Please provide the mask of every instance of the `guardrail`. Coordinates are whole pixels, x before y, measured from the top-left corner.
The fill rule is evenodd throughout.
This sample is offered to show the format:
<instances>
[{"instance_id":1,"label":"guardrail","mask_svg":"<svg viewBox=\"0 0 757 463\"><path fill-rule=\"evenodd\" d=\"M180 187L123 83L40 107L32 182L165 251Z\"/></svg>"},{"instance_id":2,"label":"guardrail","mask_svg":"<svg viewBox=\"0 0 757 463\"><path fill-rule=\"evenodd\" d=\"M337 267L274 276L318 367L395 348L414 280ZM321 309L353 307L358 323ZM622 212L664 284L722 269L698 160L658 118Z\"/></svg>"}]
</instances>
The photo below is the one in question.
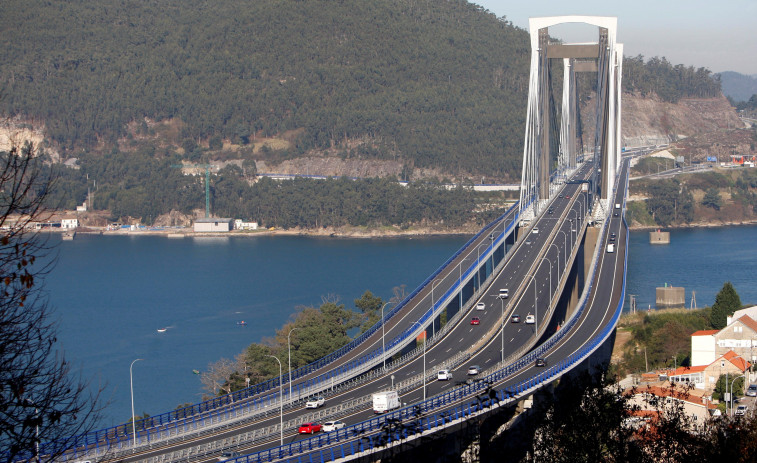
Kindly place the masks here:
<instances>
[{"instance_id":1,"label":"guardrail","mask_svg":"<svg viewBox=\"0 0 757 463\"><path fill-rule=\"evenodd\" d=\"M446 427L494 408L506 405L521 395L530 392L581 363L606 341L616 326L623 306L626 282L629 233L624 215L623 221L626 225L626 242L624 258L623 282L619 301L609 322L598 335L582 346L580 350L542 372L515 385L497 390L490 386L531 363L532 359L524 358L512 365L488 376L483 380L432 398L418 405L404 408L380 418L372 419L338 431L285 446L263 451L235 459L235 463L254 463L280 460L297 461L326 462L353 456L361 456L380 448L385 448L411 438L430 433L441 427ZM475 401L456 405L452 409L426 416L432 409L471 398L477 396ZM585 309L589 292L585 290L580 312ZM594 275L598 264L598 259L591 268ZM310 450L317 451L308 455L301 455ZM601 246L595 256L602 253ZM579 318L572 317L573 324ZM566 326L560 332L568 332ZM548 350L540 346L539 351ZM538 355L534 352L526 357ZM330 448L319 450L326 445ZM361 435L359 441L354 438ZM483 390L484 395L477 395ZM340 440L348 441L340 444Z\"/></svg>"},{"instance_id":2,"label":"guardrail","mask_svg":"<svg viewBox=\"0 0 757 463\"><path fill-rule=\"evenodd\" d=\"M411 409L414 418L441 406L445 406L452 401L461 400L485 388L489 390L489 385L500 381L531 364L534 359L553 347L575 324L585 309L593 285L603 247L600 243L599 250L594 255L588 284L579 301L578 308L568 322L552 338L524 357L502 369L487 376L482 380L473 384L427 400L418 405L404 409L387 416L380 425L385 428L387 422L393 419L403 419L401 415ZM489 405L479 398L477 402L467 404L467 413L473 413L488 406L496 405L530 390L573 366L594 351L606 338L616 325L624 300L627 257L628 230L626 228L626 250L624 264L624 278L620 302L611 321L593 341L587 344L577 353L549 368L542 373L511 387L488 394ZM238 459L237 462L267 461L293 455L293 446L299 446L300 452L306 445L305 451L321 447L323 437L327 437L326 444L331 445L333 441L339 442L340 432L347 438L349 432L360 434L366 432L366 422L370 431L375 431L374 420L367 421L333 433L303 441L276 449L269 450ZM368 448L363 448L363 441L355 442L345 443L325 454L321 453L321 461L327 461L374 449L370 435ZM459 419L467 417L465 403L452 410L441 413L442 425L449 422L449 418ZM429 423L439 423L439 413L435 418L421 418L420 425L411 434L428 431L435 427ZM208 454L209 449L214 449L219 447L211 444L202 451L199 447L194 449L194 454ZM406 381L410 384L418 383L423 375L428 378L428 369L424 373ZM391 441L382 440L381 436L388 433L377 434L377 445L385 445ZM458 390L462 390L463 398L458 396ZM423 419L429 420L424 428ZM398 383L398 387L404 387L403 383ZM350 451L346 451L348 443ZM191 449L184 452L192 453ZM604 236L605 221L602 236ZM314 439L318 444L313 444ZM144 460L150 462L156 460Z\"/></svg>"},{"instance_id":3,"label":"guardrail","mask_svg":"<svg viewBox=\"0 0 757 463\"><path fill-rule=\"evenodd\" d=\"M494 408L509 404L522 395L529 393L547 382L573 368L586 359L603 344L615 328L623 306L626 282L628 230L626 228L626 250L624 262L624 278L619 302L610 321L599 334L583 346L580 350L542 372L511 386L499 389L490 387L532 363L531 359L524 358L513 364L474 383L431 398L419 404L330 433L235 459L233 463L254 463L274 461L297 461L326 462L353 456L359 456L435 431L439 428L446 427ZM433 413L433 409L446 407L456 402L468 400L475 397L474 401L454 405L451 409ZM584 295L581 312L586 306L588 296Z\"/></svg>"},{"instance_id":4,"label":"guardrail","mask_svg":"<svg viewBox=\"0 0 757 463\"><path fill-rule=\"evenodd\" d=\"M191 428L196 428L199 423L216 423L224 417L241 418L256 410L260 416L269 413L267 409L277 402L278 391L265 396L252 398L259 394L279 387L279 380L288 383L288 374L230 394L187 407L136 421L137 439L131 433L132 425L128 423L42 445L48 449L63 445L70 449L83 449L87 452L94 447L97 455L116 447L149 442L152 435L188 427L187 422L192 422ZM431 282L455 259L483 234L488 233L501 222L518 206L517 201L501 216L486 226L470 239L416 289L368 330L344 347L308 365L292 371L292 381L307 374L347 353L377 331ZM298 398L323 390L323 385L328 383L328 388L353 376L371 367L365 366L383 353L382 349L377 349L353 361L296 386ZM505 222L502 233L490 243L484 254L456 279L446 293L434 302L431 308L418 320L421 326L443 308L443 302L461 286L480 265L483 256L487 258L506 236L517 220L517 215L510 223L509 228ZM392 339L387 347L387 352L396 351L415 331L422 330L422 326L415 330L409 329ZM295 403L299 400L290 397L289 401Z\"/></svg>"}]
</instances>

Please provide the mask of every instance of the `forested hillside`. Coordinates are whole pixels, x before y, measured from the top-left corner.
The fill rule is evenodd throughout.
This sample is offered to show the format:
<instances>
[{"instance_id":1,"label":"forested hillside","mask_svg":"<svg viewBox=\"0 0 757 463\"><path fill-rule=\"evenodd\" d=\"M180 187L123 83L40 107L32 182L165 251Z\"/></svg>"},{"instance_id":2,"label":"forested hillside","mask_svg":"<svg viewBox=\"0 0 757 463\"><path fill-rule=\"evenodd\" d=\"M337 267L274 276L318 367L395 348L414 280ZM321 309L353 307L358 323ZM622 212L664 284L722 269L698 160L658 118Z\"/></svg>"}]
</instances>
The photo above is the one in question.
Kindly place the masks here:
<instances>
[{"instance_id":1,"label":"forested hillside","mask_svg":"<svg viewBox=\"0 0 757 463\"><path fill-rule=\"evenodd\" d=\"M287 0L151 0L135 1L113 0L7 0L0 3L0 115L13 118L13 123L42 129L45 141L40 145L62 161L78 158L77 169L63 168L54 199L66 208L84 201L88 182L96 179L101 200L94 208L108 208L116 218L126 215L149 222L173 209L187 213L202 204L201 189L169 166L185 161L223 166L231 162L244 170L215 169L211 181L213 203L228 215L251 218L249 206L237 209L240 191L252 188L256 162L276 163L306 156L328 156L344 160L392 161L405 179L420 178L412 172L431 169L441 178L468 179L482 177L516 183L520 177L530 51L527 32L464 0L291 1ZM637 57L625 66L624 89L646 95L657 93L666 100L719 93L719 82L706 70L673 66L663 59ZM232 192L220 187L228 176L243 180Z\"/></svg>"},{"instance_id":2,"label":"forested hillside","mask_svg":"<svg viewBox=\"0 0 757 463\"><path fill-rule=\"evenodd\" d=\"M3 35L0 109L7 114L23 114L46 121L48 137L68 148L91 146L101 140L111 143L125 134L127 123L147 117L156 120L179 118L183 123L182 138L206 140L215 135L244 143L254 136L266 137L297 129L305 129L285 156L296 156L312 148L324 148L367 136L373 149L361 155L394 156L397 151L415 166L441 166L451 171L515 172L523 125L529 53L527 34L464 1L384 0L364 1L215 0L89 1L8 1L0 2L0 25Z\"/></svg>"}]
</instances>

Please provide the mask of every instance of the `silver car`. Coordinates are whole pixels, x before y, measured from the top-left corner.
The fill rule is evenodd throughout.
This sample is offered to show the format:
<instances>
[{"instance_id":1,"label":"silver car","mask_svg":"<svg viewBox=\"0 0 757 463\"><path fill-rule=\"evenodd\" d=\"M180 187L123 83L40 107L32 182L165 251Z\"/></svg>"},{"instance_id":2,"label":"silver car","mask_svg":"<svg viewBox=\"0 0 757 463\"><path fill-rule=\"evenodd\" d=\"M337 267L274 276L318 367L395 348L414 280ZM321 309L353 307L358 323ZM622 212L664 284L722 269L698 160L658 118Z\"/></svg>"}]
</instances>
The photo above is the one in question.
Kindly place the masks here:
<instances>
[{"instance_id":1,"label":"silver car","mask_svg":"<svg viewBox=\"0 0 757 463\"><path fill-rule=\"evenodd\" d=\"M748 388L746 392L746 395L752 397L753 397L757 396L757 384L751 384Z\"/></svg>"}]
</instances>

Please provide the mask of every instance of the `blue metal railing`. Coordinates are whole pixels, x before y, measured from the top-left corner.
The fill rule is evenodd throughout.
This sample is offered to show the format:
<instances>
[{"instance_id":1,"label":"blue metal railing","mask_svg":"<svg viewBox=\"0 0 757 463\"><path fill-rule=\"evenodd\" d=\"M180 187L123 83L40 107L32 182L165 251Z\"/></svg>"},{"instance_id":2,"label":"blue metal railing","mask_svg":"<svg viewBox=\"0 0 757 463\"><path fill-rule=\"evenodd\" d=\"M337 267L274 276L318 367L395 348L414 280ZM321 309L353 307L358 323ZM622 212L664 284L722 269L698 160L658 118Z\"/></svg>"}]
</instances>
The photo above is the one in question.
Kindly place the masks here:
<instances>
[{"instance_id":1,"label":"blue metal railing","mask_svg":"<svg viewBox=\"0 0 757 463\"><path fill-rule=\"evenodd\" d=\"M626 229L626 242L623 266L623 282L619 301L609 322L598 335L582 346L580 350L540 373L512 386L498 390L483 399L458 405L451 409L428 416L422 416L435 409L466 398L488 388L488 384L498 382L527 366L565 336L580 318L588 303L588 297L584 297L577 311L567 324L544 344L507 367L486 377L483 381L459 388L378 418L374 418L340 430L299 442L237 458L233 463L254 463L271 461L293 456L289 461L326 462L382 447L421 432L443 426L452 421L467 417L499 402L504 402L532 389L572 368L594 352L609 336L615 328L620 316L625 298L629 234L625 214L622 219ZM320 451L316 454L302 455L304 451L317 449L325 445L330 445L341 440L349 441ZM405 422L412 420L410 425L386 428L388 422ZM591 269L595 275L601 259L597 258ZM590 294L594 279L593 277L583 294ZM359 441L354 440L355 435L363 435ZM629 182L626 178L626 191ZM604 247L600 246L599 253Z\"/></svg>"},{"instance_id":2,"label":"blue metal railing","mask_svg":"<svg viewBox=\"0 0 757 463\"><path fill-rule=\"evenodd\" d=\"M148 441L162 434L160 428L171 424L170 429L188 428L193 429L207 422L213 422L222 417L234 417L242 414L242 409L260 409L268 407L278 400L278 392L279 382L288 383L289 374L226 395L218 397L186 407L136 421L137 437ZM376 332L411 300L426 287L475 241L502 221L519 205L516 201L506 212L479 231L411 293L368 330L346 345L334 352L310 364L292 371L292 380L300 378L332 362L352 350ZM61 444L70 449L89 449L95 447L118 445L122 441L128 441L133 439L131 422L42 445L50 449L57 449ZM346 364L299 384L293 391L293 395L320 383L327 382L334 378L370 362L383 354L382 348L378 348ZM480 256L456 281L446 293L434 303L433 307L424 313L419 321L421 325L428 321L443 300L450 294L458 290L460 285L479 266ZM408 329L387 343L387 351L407 340L414 330ZM498 245L517 220L517 214L495 241ZM274 390L271 394L244 401L269 390ZM495 243L491 242L484 254L488 253Z\"/></svg>"}]
</instances>

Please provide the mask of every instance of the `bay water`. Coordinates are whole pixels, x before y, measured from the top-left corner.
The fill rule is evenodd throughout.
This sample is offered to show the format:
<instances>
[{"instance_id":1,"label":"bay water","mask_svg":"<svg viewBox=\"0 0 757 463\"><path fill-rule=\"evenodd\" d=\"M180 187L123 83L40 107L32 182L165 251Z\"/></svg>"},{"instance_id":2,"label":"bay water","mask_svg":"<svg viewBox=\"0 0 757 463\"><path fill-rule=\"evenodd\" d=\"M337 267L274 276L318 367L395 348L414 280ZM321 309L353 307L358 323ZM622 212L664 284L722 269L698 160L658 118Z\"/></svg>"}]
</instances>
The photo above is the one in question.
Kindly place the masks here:
<instances>
[{"instance_id":1,"label":"bay water","mask_svg":"<svg viewBox=\"0 0 757 463\"><path fill-rule=\"evenodd\" d=\"M139 358L133 367L135 413L160 414L181 404L199 402L203 391L199 378L192 370L202 371L222 357L231 359L251 343L270 337L302 306L319 306L324 297L337 297L348 307L368 289L385 300L392 297L394 287L404 285L409 294L469 239L465 236L362 239L267 236L169 239L163 236L77 234L76 240L57 242L58 262L44 283L59 326L59 345L77 373L90 380L93 388L103 387L103 397L109 404L103 414L102 427L124 423L130 419L130 363ZM637 308L654 308L655 287L667 284L686 287L687 306L693 289L699 306L710 305L725 281L732 281L743 302L757 302L755 283L757 275L757 226L672 231L670 245L649 245L647 232L632 232L626 294L636 294Z\"/></svg>"}]
</instances>

